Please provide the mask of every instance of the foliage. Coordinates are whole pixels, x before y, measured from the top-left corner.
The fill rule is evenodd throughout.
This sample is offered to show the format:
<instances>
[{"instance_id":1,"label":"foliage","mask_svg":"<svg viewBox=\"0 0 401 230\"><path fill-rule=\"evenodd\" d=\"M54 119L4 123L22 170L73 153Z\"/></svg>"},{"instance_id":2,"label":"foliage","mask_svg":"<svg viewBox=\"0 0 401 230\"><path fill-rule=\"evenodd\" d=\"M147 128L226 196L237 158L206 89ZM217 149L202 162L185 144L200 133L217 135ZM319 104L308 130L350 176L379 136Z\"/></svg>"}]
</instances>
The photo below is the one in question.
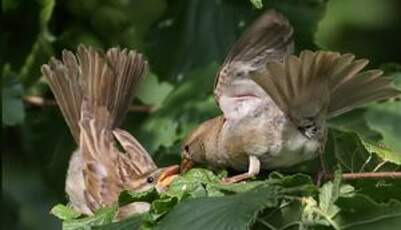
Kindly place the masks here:
<instances>
[{"instance_id":1,"label":"foliage","mask_svg":"<svg viewBox=\"0 0 401 230\"><path fill-rule=\"evenodd\" d=\"M6 0L1 3L4 18L1 22L0 47L0 65L2 76L2 116L4 149L2 153L3 179L7 229L58 229L61 221L63 229L315 229L398 229L401 224L401 179L342 181L339 173L362 172L387 172L400 171L401 159L401 101L397 99L370 104L331 120L324 161L329 172L336 172L334 178L317 187L314 182L319 163L315 160L292 168L264 174L246 183L223 185L219 183L221 178L233 172L213 172L207 169L194 169L176 179L167 191L160 194L153 190L140 193L123 192L115 206L99 210L93 217L87 217L59 203L65 203L64 179L70 153L76 148L58 109L50 103L37 104L27 101L28 97L39 97L48 102L54 99L40 74L39 68L53 55L59 56L63 49L75 50L79 42L105 49L116 45L140 50L147 57L152 71L142 84L133 104L152 107L150 112L130 112L123 126L136 136L160 166L179 162L179 146L186 134L202 121L220 114L212 95L214 76L228 49L248 24L261 13L262 9L275 8L287 16L295 28L296 50L321 48L353 53L372 60L371 67L379 67L401 87L401 58L397 48L401 44L396 38L400 37L399 16L395 10L400 7L399 1L357 0L304 0L245 0L197 0L77 1L34 0L30 1ZM137 201L151 202L151 211L117 222L113 221L118 206Z\"/></svg>"}]
</instances>

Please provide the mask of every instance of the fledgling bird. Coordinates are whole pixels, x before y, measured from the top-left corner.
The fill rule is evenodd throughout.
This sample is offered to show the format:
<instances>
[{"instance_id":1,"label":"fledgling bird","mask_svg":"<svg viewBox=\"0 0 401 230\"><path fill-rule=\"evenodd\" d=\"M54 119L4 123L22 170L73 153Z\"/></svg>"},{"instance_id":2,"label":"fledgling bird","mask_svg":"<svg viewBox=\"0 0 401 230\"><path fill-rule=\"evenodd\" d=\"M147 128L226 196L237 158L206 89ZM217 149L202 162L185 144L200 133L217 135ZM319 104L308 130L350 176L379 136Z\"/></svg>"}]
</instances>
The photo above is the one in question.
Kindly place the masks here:
<instances>
[{"instance_id":1,"label":"fledgling bird","mask_svg":"<svg viewBox=\"0 0 401 230\"><path fill-rule=\"evenodd\" d=\"M79 147L72 155L69 164L66 180L66 191L73 208L86 215L92 215L97 209L111 205L116 202L121 191L125 190L138 191L143 191L155 186L159 190L163 190L178 172L178 166L173 166L162 168L157 167L149 154L133 136L119 127L127 112L130 104L135 94L135 89L147 73L147 64L142 55L134 51L121 50L117 48L110 48L105 55L91 47L79 46L76 57L71 51L63 50L61 61L51 57L49 63L42 66L41 71L46 78L74 138ZM137 202L120 208L117 218L121 219L128 215L144 212L149 209L149 204ZM118 145L120 145L123 152L119 150Z\"/></svg>"},{"instance_id":2,"label":"fledgling bird","mask_svg":"<svg viewBox=\"0 0 401 230\"><path fill-rule=\"evenodd\" d=\"M216 168L228 167L247 172L224 179L225 183L234 183L257 175L261 169L271 169L291 166L314 158L323 152L327 135L327 120L365 103L399 95L400 91L393 87L390 80L383 77L380 70L361 71L368 63L366 59L355 60L354 55L320 51L302 51L299 57L291 55L293 44L293 29L286 18L271 9L254 22L233 46L216 77L214 95L223 115L206 121L188 135L183 145L182 155L183 159L181 166L184 172L194 163L206 163Z\"/></svg>"}]
</instances>

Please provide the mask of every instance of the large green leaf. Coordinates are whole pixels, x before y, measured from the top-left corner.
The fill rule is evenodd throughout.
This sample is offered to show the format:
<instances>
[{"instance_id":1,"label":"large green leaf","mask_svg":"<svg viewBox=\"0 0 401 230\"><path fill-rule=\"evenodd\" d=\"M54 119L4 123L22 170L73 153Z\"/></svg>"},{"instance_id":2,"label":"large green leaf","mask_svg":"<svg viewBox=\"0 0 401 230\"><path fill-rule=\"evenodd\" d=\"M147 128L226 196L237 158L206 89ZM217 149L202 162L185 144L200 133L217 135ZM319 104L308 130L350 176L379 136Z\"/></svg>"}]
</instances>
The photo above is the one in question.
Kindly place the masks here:
<instances>
[{"instance_id":1,"label":"large green leaf","mask_svg":"<svg viewBox=\"0 0 401 230\"><path fill-rule=\"evenodd\" d=\"M397 101L393 102L389 102L381 104L377 104L370 107L365 116L368 124L370 128L378 132L382 135L383 139L382 144L383 142L384 146L390 149L398 154L398 159L401 158L401 116L401 101Z\"/></svg>"},{"instance_id":2,"label":"large green leaf","mask_svg":"<svg viewBox=\"0 0 401 230\"><path fill-rule=\"evenodd\" d=\"M234 229L249 229L250 225L254 222L257 215L260 211L267 207L274 207L278 205L278 196L279 192L277 187L269 187L265 188L260 188L241 194L223 197L203 198L198 198L179 204L165 216L156 229L190 229L194 230L201 229Z\"/></svg>"},{"instance_id":3,"label":"large green leaf","mask_svg":"<svg viewBox=\"0 0 401 230\"><path fill-rule=\"evenodd\" d=\"M355 195L354 197L348 198L338 198L337 204L341 211L334 220L338 225L342 229L383 229L394 230L399 229L401 222L401 202L393 200L386 203L378 203L366 196L362 195Z\"/></svg>"},{"instance_id":4,"label":"large green leaf","mask_svg":"<svg viewBox=\"0 0 401 230\"><path fill-rule=\"evenodd\" d=\"M91 229L96 230L129 230L138 229L142 226L143 222L143 216L139 215L135 215L131 217L129 217L119 222L111 223L100 226L95 226Z\"/></svg>"},{"instance_id":5,"label":"large green leaf","mask_svg":"<svg viewBox=\"0 0 401 230\"><path fill-rule=\"evenodd\" d=\"M359 135L355 132L341 129L335 129L333 128L329 130L329 136L326 148L326 155L334 155L337 162L340 163L345 171L354 172L370 171L377 170L379 165L389 162L399 165L401 164L401 156L396 152L372 142L373 141ZM332 156L327 156L332 158Z\"/></svg>"},{"instance_id":6,"label":"large green leaf","mask_svg":"<svg viewBox=\"0 0 401 230\"><path fill-rule=\"evenodd\" d=\"M76 219L68 220L64 221L62 226L64 230L88 230L92 229L93 226L96 226L110 224L114 218L117 210L117 207L111 207L109 208L104 208L97 210L94 216L85 217L85 218Z\"/></svg>"}]
</instances>

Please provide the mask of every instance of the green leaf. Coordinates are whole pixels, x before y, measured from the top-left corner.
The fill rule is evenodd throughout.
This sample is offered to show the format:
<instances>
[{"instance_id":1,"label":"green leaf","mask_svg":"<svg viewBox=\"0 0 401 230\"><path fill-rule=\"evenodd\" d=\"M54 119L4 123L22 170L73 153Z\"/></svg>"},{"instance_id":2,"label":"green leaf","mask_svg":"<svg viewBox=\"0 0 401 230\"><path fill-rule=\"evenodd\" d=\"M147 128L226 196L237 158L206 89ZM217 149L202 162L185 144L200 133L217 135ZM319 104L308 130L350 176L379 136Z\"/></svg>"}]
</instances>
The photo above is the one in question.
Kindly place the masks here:
<instances>
[{"instance_id":1,"label":"green leaf","mask_svg":"<svg viewBox=\"0 0 401 230\"><path fill-rule=\"evenodd\" d=\"M120 193L119 199L118 202L120 207L125 205L129 203L138 202L150 202L160 197L159 196L159 195L155 188L153 188L146 191L140 192L135 192L126 190Z\"/></svg>"},{"instance_id":2,"label":"green leaf","mask_svg":"<svg viewBox=\"0 0 401 230\"><path fill-rule=\"evenodd\" d=\"M277 187L266 187L257 189L244 193L223 197L201 198L195 198L179 204L164 217L156 228L157 229L189 229L193 230L202 229L248 229L255 220L258 213L267 207L274 207L278 205L278 196L279 192Z\"/></svg>"},{"instance_id":3,"label":"green leaf","mask_svg":"<svg viewBox=\"0 0 401 230\"><path fill-rule=\"evenodd\" d=\"M250 1L253 5L255 8L259 9L263 8L263 5L262 0L250 0Z\"/></svg>"},{"instance_id":4,"label":"green leaf","mask_svg":"<svg viewBox=\"0 0 401 230\"><path fill-rule=\"evenodd\" d=\"M395 158L401 157L401 122L400 124L401 116L401 102L393 101L395 102L390 102L372 105L367 112L365 116L369 127L373 130L377 131L382 135L383 139L382 143L383 143L385 147L390 149L399 155ZM401 163L396 160L399 164Z\"/></svg>"},{"instance_id":5,"label":"green leaf","mask_svg":"<svg viewBox=\"0 0 401 230\"><path fill-rule=\"evenodd\" d=\"M171 197L165 196L160 199L154 201L151 206L153 215L154 214L157 214L158 218L159 217L163 215L169 211L176 205L178 201L176 197Z\"/></svg>"},{"instance_id":6,"label":"green leaf","mask_svg":"<svg viewBox=\"0 0 401 230\"><path fill-rule=\"evenodd\" d=\"M65 220L70 220L78 218L81 214L73 209L74 208L68 207L67 206L60 204L58 204L52 208L50 212L53 215L60 219Z\"/></svg>"},{"instance_id":7,"label":"green leaf","mask_svg":"<svg viewBox=\"0 0 401 230\"><path fill-rule=\"evenodd\" d=\"M161 146L168 147L172 146L177 139L176 134L178 125L176 121L166 117L157 117L152 119L147 122L142 126L143 132L148 133L148 137L150 141L148 142L147 149L151 152L155 151Z\"/></svg>"},{"instance_id":8,"label":"green leaf","mask_svg":"<svg viewBox=\"0 0 401 230\"><path fill-rule=\"evenodd\" d=\"M157 109L163 102L167 96L173 89L173 87L170 83L166 82L160 82L158 81L157 76L151 73L145 79L138 88L138 91L137 96L143 103L154 106L153 107L153 109Z\"/></svg>"},{"instance_id":9,"label":"green leaf","mask_svg":"<svg viewBox=\"0 0 401 230\"><path fill-rule=\"evenodd\" d=\"M198 197L204 197L208 195L208 192L206 188L206 185L212 184L220 182L220 178L216 176L213 172L205 169L192 169L185 174L175 179L171 184L166 194L172 197L176 197L180 200L184 198L191 197L193 198Z\"/></svg>"},{"instance_id":10,"label":"green leaf","mask_svg":"<svg viewBox=\"0 0 401 230\"><path fill-rule=\"evenodd\" d=\"M385 147L375 144L374 144L370 141L366 139L361 138L361 142L365 148L369 153L374 153L378 155L384 161L391 162L398 165L401 165L401 152L396 152L389 149Z\"/></svg>"},{"instance_id":11,"label":"green leaf","mask_svg":"<svg viewBox=\"0 0 401 230\"><path fill-rule=\"evenodd\" d=\"M107 208L104 208L97 210L93 217L91 216L83 218L71 220L67 220L63 222L63 230L89 230L94 226L104 225L107 224L111 223L115 216L117 211L117 207L111 207Z\"/></svg>"},{"instance_id":12,"label":"green leaf","mask_svg":"<svg viewBox=\"0 0 401 230\"><path fill-rule=\"evenodd\" d=\"M341 229L387 229L385 230L399 229L401 222L401 202L393 200L386 203L378 203L366 196L358 194L350 198L339 198L337 202L338 207L340 207L341 211L339 215L333 220L337 222ZM399 223L395 225L395 223Z\"/></svg>"},{"instance_id":13,"label":"green leaf","mask_svg":"<svg viewBox=\"0 0 401 230\"><path fill-rule=\"evenodd\" d=\"M3 81L4 86L2 90L2 121L3 125L7 125L11 126L23 123L25 117L25 113L24 106L22 100L23 88L21 84L17 80L15 74L12 73L9 66L7 64L3 69Z\"/></svg>"},{"instance_id":14,"label":"green leaf","mask_svg":"<svg viewBox=\"0 0 401 230\"><path fill-rule=\"evenodd\" d=\"M340 213L341 209L336 203L340 197L354 197L354 190L352 186L348 185L341 185L341 171L337 170L333 181L326 182L319 190L319 197L318 202L312 197L308 197L303 199L304 205L304 209L302 215L302 221L304 224L313 226L318 225L330 226L336 229L341 229L338 223L333 219Z\"/></svg>"},{"instance_id":15,"label":"green leaf","mask_svg":"<svg viewBox=\"0 0 401 230\"><path fill-rule=\"evenodd\" d=\"M138 229L142 226L143 222L143 216L141 215L135 215L131 217L130 217L118 222L107 224L100 226L95 226L91 229L98 230L129 230Z\"/></svg>"},{"instance_id":16,"label":"green leaf","mask_svg":"<svg viewBox=\"0 0 401 230\"><path fill-rule=\"evenodd\" d=\"M320 188L319 199L319 208L323 214L327 216L327 218L332 218L340 211L338 207L335 204L335 203L340 195L341 177L341 173L337 172L335 178L333 182L330 181L326 183Z\"/></svg>"},{"instance_id":17,"label":"green leaf","mask_svg":"<svg viewBox=\"0 0 401 230\"><path fill-rule=\"evenodd\" d=\"M372 142L362 137L356 133L352 131L337 129L329 129L329 136L326 148L326 155L334 155L336 159L335 160L343 166L344 171L357 172L367 171L365 172L374 171L376 167L383 162L390 161L398 160L397 153L389 151L376 145L373 145Z\"/></svg>"},{"instance_id":18,"label":"green leaf","mask_svg":"<svg viewBox=\"0 0 401 230\"><path fill-rule=\"evenodd\" d=\"M39 23L40 21L40 26L42 29L46 29L47 27L47 25L50 20L53 13L53 10L55 6L55 0L40 0L41 9L40 12L40 16Z\"/></svg>"},{"instance_id":19,"label":"green leaf","mask_svg":"<svg viewBox=\"0 0 401 230\"><path fill-rule=\"evenodd\" d=\"M171 92L163 102L158 111L155 112L141 127L141 132L138 132L144 136L138 139L144 140L144 144L150 152L156 152L161 146L166 147L171 147L176 141L180 140L193 128L201 122L214 115L217 114L217 108L213 99L205 101L206 98L210 97L213 83L213 78L217 67L214 63L207 68L195 71L189 74L190 78L182 82L175 88Z\"/></svg>"},{"instance_id":20,"label":"green leaf","mask_svg":"<svg viewBox=\"0 0 401 230\"><path fill-rule=\"evenodd\" d=\"M378 180L374 179L368 180L356 180L352 181L352 185L356 188L359 194L365 195L369 197L377 202L386 203L393 199L396 199L401 202L401 179L394 179L388 178L387 180L383 179L384 180Z\"/></svg>"}]
</instances>

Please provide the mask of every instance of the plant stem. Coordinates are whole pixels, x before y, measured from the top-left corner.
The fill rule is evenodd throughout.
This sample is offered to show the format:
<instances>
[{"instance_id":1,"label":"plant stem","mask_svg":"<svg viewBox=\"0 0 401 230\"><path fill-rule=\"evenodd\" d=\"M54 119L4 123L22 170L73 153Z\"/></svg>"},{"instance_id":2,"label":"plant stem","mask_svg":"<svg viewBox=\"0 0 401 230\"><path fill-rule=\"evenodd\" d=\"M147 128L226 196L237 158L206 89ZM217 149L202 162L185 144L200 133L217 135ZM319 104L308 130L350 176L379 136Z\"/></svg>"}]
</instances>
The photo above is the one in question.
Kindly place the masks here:
<instances>
[{"instance_id":1,"label":"plant stem","mask_svg":"<svg viewBox=\"0 0 401 230\"><path fill-rule=\"evenodd\" d=\"M25 103L27 103L34 106L42 107L53 106L57 106L57 104L55 100L47 99L44 98L39 96L25 96L23 99ZM129 111L132 112L141 112L148 113L152 112L152 107L147 105L132 105L129 107Z\"/></svg>"}]
</instances>

